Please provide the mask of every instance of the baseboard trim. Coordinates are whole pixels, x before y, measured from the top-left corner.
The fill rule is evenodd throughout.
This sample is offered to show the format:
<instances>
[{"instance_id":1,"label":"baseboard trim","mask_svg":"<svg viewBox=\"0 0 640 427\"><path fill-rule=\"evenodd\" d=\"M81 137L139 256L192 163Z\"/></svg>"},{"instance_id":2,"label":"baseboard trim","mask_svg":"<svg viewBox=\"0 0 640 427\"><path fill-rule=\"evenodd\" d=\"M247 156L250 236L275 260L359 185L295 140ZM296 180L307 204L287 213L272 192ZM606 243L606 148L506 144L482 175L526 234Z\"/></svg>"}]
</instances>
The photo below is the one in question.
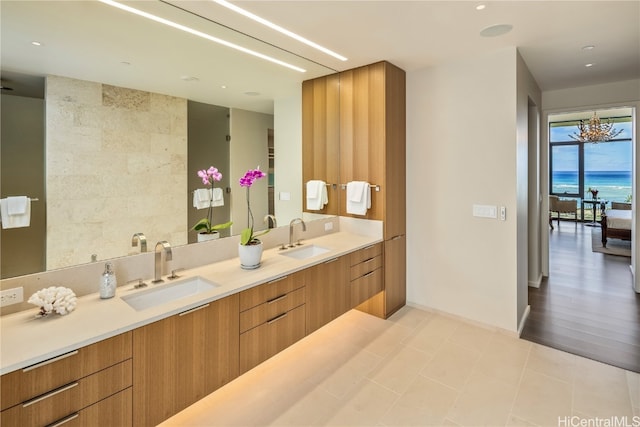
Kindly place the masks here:
<instances>
[{"instance_id":1,"label":"baseboard trim","mask_svg":"<svg viewBox=\"0 0 640 427\"><path fill-rule=\"evenodd\" d=\"M528 282L528 286L534 288L540 288L542 282L543 276L541 272L538 277L535 281L530 281Z\"/></svg>"},{"instance_id":2,"label":"baseboard trim","mask_svg":"<svg viewBox=\"0 0 640 427\"><path fill-rule=\"evenodd\" d=\"M406 305L414 308L440 315L475 326L485 329L497 332L515 338L519 338L519 335L518 331L513 331L509 330L496 326L490 324L467 318L466 317L451 313L441 310L411 302L407 302Z\"/></svg>"},{"instance_id":3,"label":"baseboard trim","mask_svg":"<svg viewBox=\"0 0 640 427\"><path fill-rule=\"evenodd\" d=\"M530 313L530 305L527 305L527 306L520 320L519 326L518 329L518 337L522 336L521 335L527 320Z\"/></svg>"}]
</instances>

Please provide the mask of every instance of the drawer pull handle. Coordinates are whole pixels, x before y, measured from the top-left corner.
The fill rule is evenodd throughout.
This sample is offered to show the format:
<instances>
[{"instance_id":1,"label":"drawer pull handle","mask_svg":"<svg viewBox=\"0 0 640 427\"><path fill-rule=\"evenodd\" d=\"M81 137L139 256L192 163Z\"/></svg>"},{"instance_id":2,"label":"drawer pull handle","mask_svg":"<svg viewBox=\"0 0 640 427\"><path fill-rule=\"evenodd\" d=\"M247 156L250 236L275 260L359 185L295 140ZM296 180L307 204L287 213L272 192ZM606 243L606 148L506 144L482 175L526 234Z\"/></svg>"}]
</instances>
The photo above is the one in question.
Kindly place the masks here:
<instances>
[{"instance_id":1,"label":"drawer pull handle","mask_svg":"<svg viewBox=\"0 0 640 427\"><path fill-rule=\"evenodd\" d=\"M286 317L288 314L288 312L282 313L284 314L279 315L272 319L267 321L267 324L271 324Z\"/></svg>"},{"instance_id":2,"label":"drawer pull handle","mask_svg":"<svg viewBox=\"0 0 640 427\"><path fill-rule=\"evenodd\" d=\"M286 275L284 276L283 276L279 278L272 280L266 283L270 284L273 283L286 279L288 276Z\"/></svg>"},{"instance_id":3,"label":"drawer pull handle","mask_svg":"<svg viewBox=\"0 0 640 427\"><path fill-rule=\"evenodd\" d=\"M391 240L397 240L402 238L404 236L402 235L396 235L398 236L394 236Z\"/></svg>"},{"instance_id":4,"label":"drawer pull handle","mask_svg":"<svg viewBox=\"0 0 640 427\"><path fill-rule=\"evenodd\" d=\"M47 365L58 361L78 354L78 349L73 351L54 358L45 361L28 367L23 369L22 372L25 373L30 371Z\"/></svg>"},{"instance_id":5,"label":"drawer pull handle","mask_svg":"<svg viewBox=\"0 0 640 427\"><path fill-rule=\"evenodd\" d=\"M210 306L210 304L206 304L180 313L179 314L178 316L183 316L197 311L208 307Z\"/></svg>"},{"instance_id":6,"label":"drawer pull handle","mask_svg":"<svg viewBox=\"0 0 640 427\"><path fill-rule=\"evenodd\" d=\"M367 277L372 275L376 272L374 271L376 270L372 271L364 275L363 277Z\"/></svg>"},{"instance_id":7,"label":"drawer pull handle","mask_svg":"<svg viewBox=\"0 0 640 427\"><path fill-rule=\"evenodd\" d=\"M271 304L279 301L287 297L288 295L289 294L284 294L282 295L267 301L267 304Z\"/></svg>"},{"instance_id":8,"label":"drawer pull handle","mask_svg":"<svg viewBox=\"0 0 640 427\"><path fill-rule=\"evenodd\" d=\"M364 248L361 250L367 250L371 249L375 247L375 243L374 245L371 245Z\"/></svg>"},{"instance_id":9,"label":"drawer pull handle","mask_svg":"<svg viewBox=\"0 0 640 427\"><path fill-rule=\"evenodd\" d=\"M35 398L24 403L21 407L25 408L39 402L49 398L60 393L67 391L77 386L80 383L76 382L52 391L44 395Z\"/></svg>"},{"instance_id":10,"label":"drawer pull handle","mask_svg":"<svg viewBox=\"0 0 640 427\"><path fill-rule=\"evenodd\" d=\"M362 262L364 263L368 263L374 260L374 257L372 257L368 259L364 261Z\"/></svg>"},{"instance_id":11,"label":"drawer pull handle","mask_svg":"<svg viewBox=\"0 0 640 427\"><path fill-rule=\"evenodd\" d=\"M336 261L340 258L337 257L332 259L331 259L324 262L324 264L328 264Z\"/></svg>"},{"instance_id":12,"label":"drawer pull handle","mask_svg":"<svg viewBox=\"0 0 640 427\"><path fill-rule=\"evenodd\" d=\"M78 417L79 415L79 413L75 413L62 419L54 424L49 425L48 427L58 427Z\"/></svg>"}]
</instances>

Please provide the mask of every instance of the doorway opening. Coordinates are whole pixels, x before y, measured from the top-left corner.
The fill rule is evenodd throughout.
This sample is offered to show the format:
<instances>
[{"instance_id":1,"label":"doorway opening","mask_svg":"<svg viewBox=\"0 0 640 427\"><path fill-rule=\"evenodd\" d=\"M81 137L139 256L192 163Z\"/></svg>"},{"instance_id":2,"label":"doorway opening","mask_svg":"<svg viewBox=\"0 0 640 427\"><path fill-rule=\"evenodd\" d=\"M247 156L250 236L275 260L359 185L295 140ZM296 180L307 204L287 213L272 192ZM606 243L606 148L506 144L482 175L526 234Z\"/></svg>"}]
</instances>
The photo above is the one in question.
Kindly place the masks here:
<instances>
[{"instance_id":1,"label":"doorway opening","mask_svg":"<svg viewBox=\"0 0 640 427\"><path fill-rule=\"evenodd\" d=\"M597 144L581 143L570 138L578 120L589 118L595 110L549 115L548 139L549 143L548 194L576 202L578 221L570 214L560 213L557 227L548 226L549 258L548 277L544 278L539 288L530 287L528 291L530 313L521 336L525 339L640 373L640 294L635 292L630 267L632 253L614 255L596 250L596 245L601 239L600 219L612 209L633 208L633 122L634 112L631 107L597 111L601 118L611 117L615 127L623 130L614 140Z\"/></svg>"}]
</instances>

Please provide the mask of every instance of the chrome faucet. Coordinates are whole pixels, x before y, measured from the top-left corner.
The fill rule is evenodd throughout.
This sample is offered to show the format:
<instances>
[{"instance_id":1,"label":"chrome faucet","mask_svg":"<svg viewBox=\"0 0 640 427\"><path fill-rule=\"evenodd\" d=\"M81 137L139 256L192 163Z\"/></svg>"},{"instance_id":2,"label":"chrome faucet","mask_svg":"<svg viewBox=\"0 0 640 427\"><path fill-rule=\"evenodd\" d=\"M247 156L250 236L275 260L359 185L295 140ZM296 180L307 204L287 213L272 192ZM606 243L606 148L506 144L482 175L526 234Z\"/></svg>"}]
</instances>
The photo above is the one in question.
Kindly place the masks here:
<instances>
[{"instance_id":1,"label":"chrome faucet","mask_svg":"<svg viewBox=\"0 0 640 427\"><path fill-rule=\"evenodd\" d=\"M275 216L271 214L267 214L264 218L264 223L267 224L268 228L277 228L277 221ZM270 225L270 221L271 219L271 223ZM268 226L271 225L273 226Z\"/></svg>"},{"instance_id":2,"label":"chrome faucet","mask_svg":"<svg viewBox=\"0 0 640 427\"><path fill-rule=\"evenodd\" d=\"M165 261L169 261L172 260L172 252L170 244L166 241L158 241L155 247L155 263L154 280L151 282L155 284L164 282L161 277L162 267L162 254L163 250L166 254L165 257Z\"/></svg>"},{"instance_id":3,"label":"chrome faucet","mask_svg":"<svg viewBox=\"0 0 640 427\"><path fill-rule=\"evenodd\" d=\"M135 233L132 237L132 247L136 247L138 246L138 242L140 242L140 251L143 252L147 252L147 243L146 236L142 233Z\"/></svg>"},{"instance_id":4,"label":"chrome faucet","mask_svg":"<svg viewBox=\"0 0 640 427\"><path fill-rule=\"evenodd\" d=\"M289 243L288 247L291 248L296 247L293 243L294 239L293 238L293 234L294 225L298 222L302 223L303 231L307 232L306 231L306 225L304 221L300 218L295 218L290 222L289 237Z\"/></svg>"}]
</instances>

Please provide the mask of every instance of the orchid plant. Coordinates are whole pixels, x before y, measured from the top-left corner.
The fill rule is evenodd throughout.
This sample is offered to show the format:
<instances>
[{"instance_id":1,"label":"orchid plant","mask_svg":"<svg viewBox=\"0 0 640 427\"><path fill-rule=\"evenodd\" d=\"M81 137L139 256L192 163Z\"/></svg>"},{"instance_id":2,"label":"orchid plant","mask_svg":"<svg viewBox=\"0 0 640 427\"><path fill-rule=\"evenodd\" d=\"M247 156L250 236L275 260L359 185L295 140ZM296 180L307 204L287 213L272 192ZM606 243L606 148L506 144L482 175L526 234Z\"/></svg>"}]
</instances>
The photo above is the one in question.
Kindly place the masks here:
<instances>
[{"instance_id":1,"label":"orchid plant","mask_svg":"<svg viewBox=\"0 0 640 427\"><path fill-rule=\"evenodd\" d=\"M248 213L248 227L241 232L241 245L252 245L261 243L258 237L269 232L269 228L258 233L254 233L254 219L250 204L250 189L254 182L259 179L263 178L267 175L260 170L259 166L255 169L249 169L239 181L241 187L246 187L246 194Z\"/></svg>"},{"instance_id":2,"label":"orchid plant","mask_svg":"<svg viewBox=\"0 0 640 427\"><path fill-rule=\"evenodd\" d=\"M231 226L233 222L229 222L213 225L213 196L214 182L222 180L222 175L217 168L212 166L207 169L200 170L196 173L202 180L203 184L210 185L211 198L208 209L207 216L198 221L192 228L192 230L202 233L211 234L218 230L227 228Z\"/></svg>"}]
</instances>

